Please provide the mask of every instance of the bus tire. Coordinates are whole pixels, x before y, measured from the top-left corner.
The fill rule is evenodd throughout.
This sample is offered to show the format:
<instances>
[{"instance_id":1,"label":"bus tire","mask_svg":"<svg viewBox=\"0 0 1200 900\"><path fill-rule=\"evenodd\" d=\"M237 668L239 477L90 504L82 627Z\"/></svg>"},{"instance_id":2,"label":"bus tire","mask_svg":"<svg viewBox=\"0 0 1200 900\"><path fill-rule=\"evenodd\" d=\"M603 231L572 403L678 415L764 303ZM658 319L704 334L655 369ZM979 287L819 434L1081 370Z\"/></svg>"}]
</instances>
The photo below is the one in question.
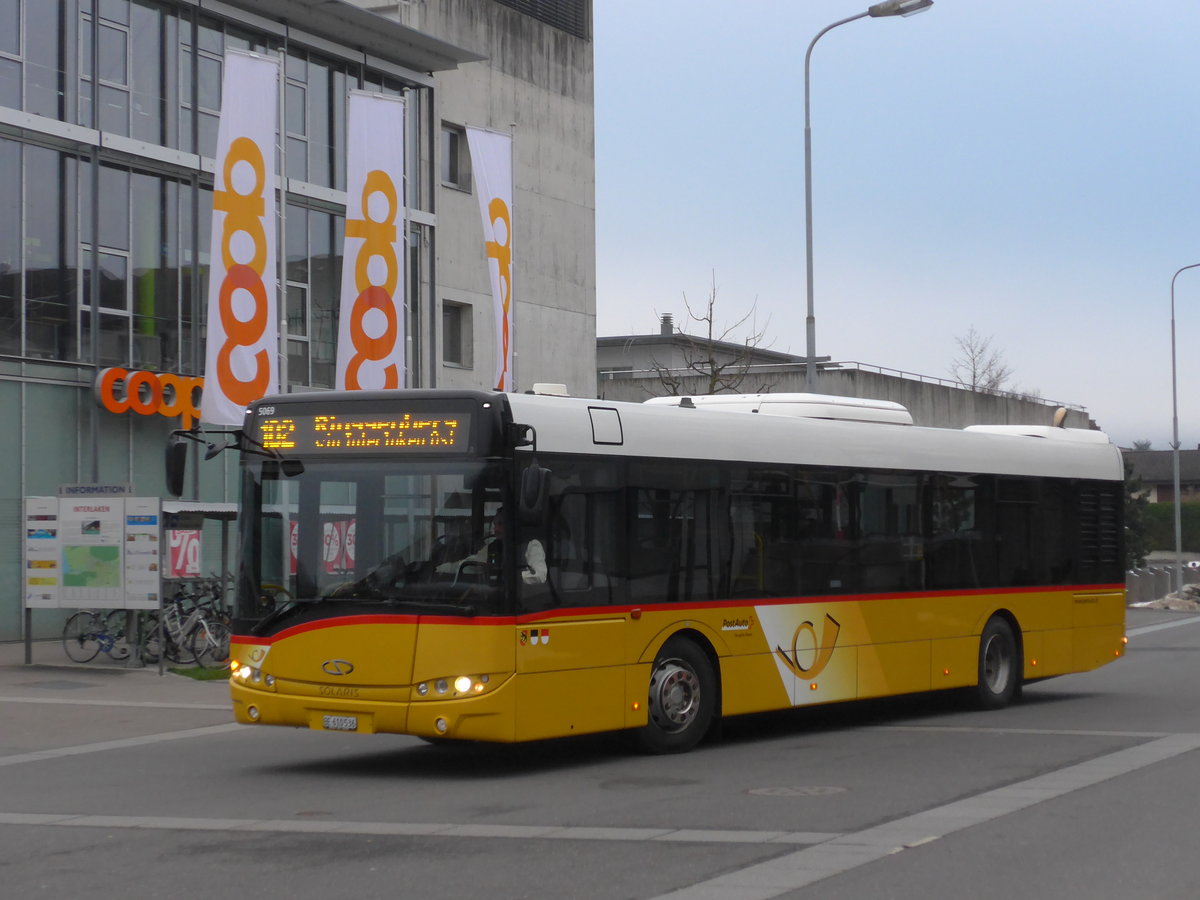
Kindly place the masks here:
<instances>
[{"instance_id":1,"label":"bus tire","mask_svg":"<svg viewBox=\"0 0 1200 900\"><path fill-rule=\"evenodd\" d=\"M976 706L981 709L1000 709L1010 704L1019 694L1022 675L1015 634L1012 626L1007 619L994 615L986 624L980 638L978 662L978 678L974 698Z\"/></svg>"},{"instance_id":2,"label":"bus tire","mask_svg":"<svg viewBox=\"0 0 1200 900\"><path fill-rule=\"evenodd\" d=\"M686 752L698 744L713 723L718 692L717 680L710 658L695 642L677 635L668 640L659 652L653 664L648 689L647 724L636 733L643 750L659 754Z\"/></svg>"}]
</instances>

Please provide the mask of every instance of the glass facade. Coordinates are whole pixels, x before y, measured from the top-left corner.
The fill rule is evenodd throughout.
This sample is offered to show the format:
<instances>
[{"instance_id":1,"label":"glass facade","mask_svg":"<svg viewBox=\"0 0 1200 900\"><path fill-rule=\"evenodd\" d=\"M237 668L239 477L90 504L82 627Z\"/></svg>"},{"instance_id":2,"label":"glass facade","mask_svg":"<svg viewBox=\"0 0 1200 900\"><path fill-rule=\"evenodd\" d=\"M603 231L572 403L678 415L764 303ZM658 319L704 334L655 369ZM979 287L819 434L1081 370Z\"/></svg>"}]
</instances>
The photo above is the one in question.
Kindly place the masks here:
<instances>
[{"instance_id":1,"label":"glass facade","mask_svg":"<svg viewBox=\"0 0 1200 900\"><path fill-rule=\"evenodd\" d=\"M257 34L237 23L217 20L189 6L133 0L0 0L0 102L47 119L93 130L70 140L48 123L45 135L0 136L0 189L12 214L0 229L0 353L16 356L188 372L198 368L208 261L211 179L198 159L215 153L224 52L232 47L281 57L282 169L288 180L286 231L279 243L287 248L285 290L291 385L332 387L343 216L321 190L345 189L345 105L348 88L400 94L412 86L348 60L328 58L275 34ZM142 162L130 158L137 150L108 151L110 134L179 153L173 165L151 148ZM410 92L410 128L420 126L421 90ZM410 165L410 197L420 197L421 165Z\"/></svg>"},{"instance_id":2,"label":"glass facade","mask_svg":"<svg viewBox=\"0 0 1200 900\"><path fill-rule=\"evenodd\" d=\"M0 490L0 505L16 511L23 496L54 494L59 484L91 481L132 483L137 494L162 495L161 443L178 419L101 413L89 392L98 369L110 366L187 375L202 375L212 206L212 163L216 146L225 53L234 48L276 57L280 60L278 170L284 178L278 244L281 256L279 300L287 351L286 384L292 388L333 387L344 217L347 90L358 89L405 96L408 104L408 206L428 209L432 195L422 154L429 157L428 82L405 81L399 64L366 65L364 55L326 35L309 47L295 30L248 15L243 23L232 5L223 19L190 3L152 0L0 0L0 197L7 214L0 219L0 407L21 423L2 451L13 475ZM189 479L189 492L212 500L233 500L236 480L230 459L209 463ZM21 596L20 549L0 556L0 586L7 597ZM417 277L433 268L420 254L430 241L410 240L410 290L432 291ZM0 640L19 637L19 606L0 606ZM13 549L21 546L17 515L0 516L0 541ZM424 297L411 293L409 334L418 333ZM432 226L412 225L414 235Z\"/></svg>"}]
</instances>

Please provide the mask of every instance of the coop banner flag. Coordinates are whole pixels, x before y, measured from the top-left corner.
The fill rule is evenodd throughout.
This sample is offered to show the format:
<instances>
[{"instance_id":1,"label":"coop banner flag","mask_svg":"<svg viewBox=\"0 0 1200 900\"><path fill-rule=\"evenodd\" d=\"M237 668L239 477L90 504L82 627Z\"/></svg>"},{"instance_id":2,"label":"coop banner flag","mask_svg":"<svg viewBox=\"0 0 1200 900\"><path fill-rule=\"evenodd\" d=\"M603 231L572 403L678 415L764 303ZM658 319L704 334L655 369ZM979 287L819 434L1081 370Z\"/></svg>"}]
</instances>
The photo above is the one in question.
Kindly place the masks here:
<instances>
[{"instance_id":1,"label":"coop banner flag","mask_svg":"<svg viewBox=\"0 0 1200 900\"><path fill-rule=\"evenodd\" d=\"M214 183L205 378L201 411L203 422L226 425L241 425L247 405L278 389L278 339L275 192L276 183L275 144L278 97L278 64L276 59L230 50L225 57Z\"/></svg>"},{"instance_id":2,"label":"coop banner flag","mask_svg":"<svg viewBox=\"0 0 1200 900\"><path fill-rule=\"evenodd\" d=\"M478 195L483 223L485 249L493 295L496 326L496 389L505 391L515 389L512 380L513 327L512 290L513 258L512 233L512 137L508 135L468 127L467 135L476 191Z\"/></svg>"},{"instance_id":3,"label":"coop banner flag","mask_svg":"<svg viewBox=\"0 0 1200 900\"><path fill-rule=\"evenodd\" d=\"M351 91L348 104L347 203L340 303L336 382L337 389L386 389L406 387L404 302L406 234L404 194L404 103L400 98Z\"/></svg>"}]
</instances>

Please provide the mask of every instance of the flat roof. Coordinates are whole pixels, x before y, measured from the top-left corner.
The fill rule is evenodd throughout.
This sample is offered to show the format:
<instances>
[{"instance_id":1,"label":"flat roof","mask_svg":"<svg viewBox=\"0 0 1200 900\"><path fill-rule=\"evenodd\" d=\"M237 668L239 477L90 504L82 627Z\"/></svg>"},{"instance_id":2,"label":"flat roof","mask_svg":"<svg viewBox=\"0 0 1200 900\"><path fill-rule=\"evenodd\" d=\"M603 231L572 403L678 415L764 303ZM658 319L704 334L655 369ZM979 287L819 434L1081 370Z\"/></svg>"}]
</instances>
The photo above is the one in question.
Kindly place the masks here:
<instances>
[{"instance_id":1,"label":"flat roof","mask_svg":"<svg viewBox=\"0 0 1200 900\"><path fill-rule=\"evenodd\" d=\"M355 48L388 61L423 72L453 70L463 63L485 60L486 56L454 45L343 0L222 0L221 6L233 6L262 17L271 19ZM200 7L218 11L215 4L200 0Z\"/></svg>"}]
</instances>

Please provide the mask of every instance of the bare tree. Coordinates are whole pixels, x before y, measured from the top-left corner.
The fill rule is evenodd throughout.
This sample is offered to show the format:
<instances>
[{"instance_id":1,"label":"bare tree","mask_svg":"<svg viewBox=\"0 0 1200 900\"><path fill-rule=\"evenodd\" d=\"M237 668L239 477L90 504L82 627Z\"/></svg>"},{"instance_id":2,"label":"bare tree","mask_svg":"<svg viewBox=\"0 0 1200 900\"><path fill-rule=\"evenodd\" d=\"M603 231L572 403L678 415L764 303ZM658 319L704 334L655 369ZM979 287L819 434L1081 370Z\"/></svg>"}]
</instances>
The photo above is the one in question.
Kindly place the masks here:
<instances>
[{"instance_id":1,"label":"bare tree","mask_svg":"<svg viewBox=\"0 0 1200 900\"><path fill-rule=\"evenodd\" d=\"M956 337L960 355L953 360L950 370L953 377L973 391L987 392L1000 391L1013 373L1005 361L1002 352L992 347L992 337L982 337L972 325L967 333Z\"/></svg>"},{"instance_id":2,"label":"bare tree","mask_svg":"<svg viewBox=\"0 0 1200 900\"><path fill-rule=\"evenodd\" d=\"M770 348L763 343L769 319L760 330L756 323L757 300L745 314L730 324L718 326L717 321L717 288L714 272L711 288L704 306L699 313L692 308L684 294L683 299L687 313L687 324L676 328L681 342L682 364L669 365L652 358L651 365L666 395L711 394L739 391L750 376L750 370L755 361L757 351ZM778 379L769 377L756 386L756 392L767 392ZM749 321L751 332L741 341L734 340L734 334ZM689 334L685 327L694 323L701 326L699 335Z\"/></svg>"}]
</instances>

